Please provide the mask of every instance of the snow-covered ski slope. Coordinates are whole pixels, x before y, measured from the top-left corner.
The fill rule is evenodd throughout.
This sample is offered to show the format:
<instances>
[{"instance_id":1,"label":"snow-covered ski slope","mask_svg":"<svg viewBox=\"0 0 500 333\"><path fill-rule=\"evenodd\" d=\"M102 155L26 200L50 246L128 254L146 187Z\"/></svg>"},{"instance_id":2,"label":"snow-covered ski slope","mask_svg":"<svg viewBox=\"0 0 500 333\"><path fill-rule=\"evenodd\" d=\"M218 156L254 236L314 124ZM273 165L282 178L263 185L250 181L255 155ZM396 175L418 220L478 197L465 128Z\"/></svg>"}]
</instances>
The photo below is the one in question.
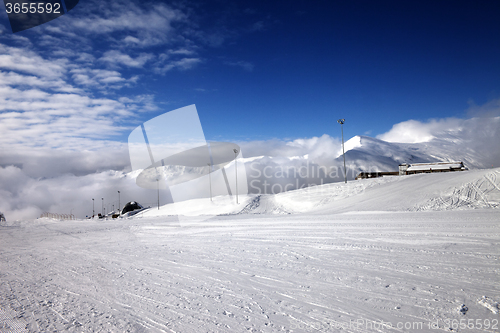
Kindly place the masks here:
<instances>
[{"instance_id":1,"label":"snow-covered ski slope","mask_svg":"<svg viewBox=\"0 0 500 333\"><path fill-rule=\"evenodd\" d=\"M221 205L222 198L185 202L185 215L220 214L201 222L179 223L175 216L166 216L170 206L161 207L162 216L143 215L131 219L63 221L44 219L3 223L0 230L0 332L420 332L499 332L500 250L499 169L451 173L384 178L326 185L326 190L316 187L274 195L240 197L241 205Z\"/></svg>"},{"instance_id":2,"label":"snow-covered ski slope","mask_svg":"<svg viewBox=\"0 0 500 333\"><path fill-rule=\"evenodd\" d=\"M335 183L317 186L271 195L253 195L239 196L240 204L236 205L236 199L226 196L214 197L212 202L207 198L191 200L163 206L159 209L153 208L140 215L146 217L172 215L178 214L187 216L208 215L239 214L294 214L298 213L321 214L337 213L353 211L410 211L433 210L457 210L476 208L500 208L500 168L446 173L424 174L405 176L389 176L373 179L365 179L343 183Z\"/></svg>"}]
</instances>

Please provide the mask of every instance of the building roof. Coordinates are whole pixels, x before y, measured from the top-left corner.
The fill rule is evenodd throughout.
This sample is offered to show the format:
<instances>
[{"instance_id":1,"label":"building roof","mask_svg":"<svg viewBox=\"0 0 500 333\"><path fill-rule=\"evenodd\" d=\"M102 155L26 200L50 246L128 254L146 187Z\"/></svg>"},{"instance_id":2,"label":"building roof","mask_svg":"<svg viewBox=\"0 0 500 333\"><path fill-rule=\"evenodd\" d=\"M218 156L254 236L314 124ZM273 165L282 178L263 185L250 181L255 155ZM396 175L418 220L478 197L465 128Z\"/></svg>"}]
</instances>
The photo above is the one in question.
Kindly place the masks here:
<instances>
[{"instance_id":1,"label":"building roof","mask_svg":"<svg viewBox=\"0 0 500 333\"><path fill-rule=\"evenodd\" d=\"M442 170L459 169L463 168L463 163L461 162L439 162L435 163L420 163L410 164L407 170L408 171L413 171L434 170Z\"/></svg>"}]
</instances>

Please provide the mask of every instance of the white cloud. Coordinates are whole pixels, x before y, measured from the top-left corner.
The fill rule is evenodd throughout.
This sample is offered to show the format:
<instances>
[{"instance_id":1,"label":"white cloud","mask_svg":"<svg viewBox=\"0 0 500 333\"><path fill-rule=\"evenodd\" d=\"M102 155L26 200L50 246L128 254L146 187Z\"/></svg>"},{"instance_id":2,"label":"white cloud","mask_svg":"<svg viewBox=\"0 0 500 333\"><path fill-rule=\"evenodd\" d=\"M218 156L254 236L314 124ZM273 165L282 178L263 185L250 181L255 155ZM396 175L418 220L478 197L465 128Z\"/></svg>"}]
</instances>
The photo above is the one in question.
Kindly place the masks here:
<instances>
[{"instance_id":1,"label":"white cloud","mask_svg":"<svg viewBox=\"0 0 500 333\"><path fill-rule=\"evenodd\" d=\"M83 52L79 52L78 55L78 57L74 60L77 62L82 62L91 63L95 61L95 58L92 54Z\"/></svg>"},{"instance_id":2,"label":"white cloud","mask_svg":"<svg viewBox=\"0 0 500 333\"><path fill-rule=\"evenodd\" d=\"M118 100L125 105L129 110L136 112L144 112L157 111L158 107L154 101L154 95L148 95L139 95L131 97L122 97Z\"/></svg>"},{"instance_id":3,"label":"white cloud","mask_svg":"<svg viewBox=\"0 0 500 333\"><path fill-rule=\"evenodd\" d=\"M20 86L42 88L48 88L58 92L76 93L81 92L81 89L75 87L69 84L65 81L61 79L57 78L47 79L47 78L30 75L23 75L13 72L6 72L0 71L0 81L2 86Z\"/></svg>"},{"instance_id":4,"label":"white cloud","mask_svg":"<svg viewBox=\"0 0 500 333\"><path fill-rule=\"evenodd\" d=\"M135 184L135 180L118 171L109 171L97 172L81 176L77 176L70 174L61 175L56 178L47 178L39 179L29 176L22 169L12 166L0 167L0 199L0 212L3 212L9 221L25 219L33 219L39 217L42 212L49 212L63 214L74 213L79 219L92 214L92 198L95 198L95 212L100 214L102 205L101 198L104 198L104 207L108 213L113 207L118 208L118 189L121 193L121 208L127 201L137 201L144 205L154 205L156 201L156 191L142 189ZM160 199L164 201L165 197Z\"/></svg>"},{"instance_id":5,"label":"white cloud","mask_svg":"<svg viewBox=\"0 0 500 333\"><path fill-rule=\"evenodd\" d=\"M337 138L333 138L326 134L319 137L305 138L301 138L289 141L276 139L264 141L252 141L238 143L241 145L246 157L264 156L283 157L292 157L309 155L309 157L314 159L326 157L330 158L338 149L340 142Z\"/></svg>"},{"instance_id":6,"label":"white cloud","mask_svg":"<svg viewBox=\"0 0 500 333\"><path fill-rule=\"evenodd\" d=\"M165 73L174 69L183 70L187 70L192 68L203 61L199 58L184 58L179 60L168 62L167 64L156 67L155 71L160 74L165 74Z\"/></svg>"},{"instance_id":7,"label":"white cloud","mask_svg":"<svg viewBox=\"0 0 500 333\"><path fill-rule=\"evenodd\" d=\"M10 71L19 72L34 75L45 78L59 78L63 76L66 71L66 59L56 59L55 61L47 60L31 50L24 48L10 47L0 43L0 69L6 69Z\"/></svg>"},{"instance_id":8,"label":"white cloud","mask_svg":"<svg viewBox=\"0 0 500 333\"><path fill-rule=\"evenodd\" d=\"M153 54L142 53L135 58L116 50L112 50L104 53L104 55L98 60L108 63L113 66L120 64L130 67L134 67L138 68L143 67L145 63L154 58Z\"/></svg>"},{"instance_id":9,"label":"white cloud","mask_svg":"<svg viewBox=\"0 0 500 333\"><path fill-rule=\"evenodd\" d=\"M112 88L113 89L118 89L136 82L137 77L133 77L128 79L123 78L120 72L116 71L100 69L81 68L70 69L69 73L76 84L87 87L91 88L102 89Z\"/></svg>"},{"instance_id":10,"label":"white cloud","mask_svg":"<svg viewBox=\"0 0 500 333\"><path fill-rule=\"evenodd\" d=\"M122 0L113 2L91 1L79 4L78 12L72 12L71 18L65 17L59 18L57 23L45 28L51 33L74 37L75 33L86 38L94 38L97 34L116 44L115 47L148 47L170 43L177 40L179 31L173 25L183 24L188 25L187 15L180 10L171 7L162 3L152 4L142 6L131 1Z\"/></svg>"},{"instance_id":11,"label":"white cloud","mask_svg":"<svg viewBox=\"0 0 500 333\"><path fill-rule=\"evenodd\" d=\"M482 105L477 105L472 101L469 102L469 107L467 111L468 115L472 117L479 117L483 118L500 117L500 98L497 99L494 99Z\"/></svg>"},{"instance_id":12,"label":"white cloud","mask_svg":"<svg viewBox=\"0 0 500 333\"><path fill-rule=\"evenodd\" d=\"M116 89L136 81L137 77L126 79L122 77L120 72L82 67L72 64L71 66L63 59L49 60L34 51L16 47L8 47L0 44L0 57L7 61L0 63L0 137L0 145L14 149L30 147L45 147L80 150L92 145L97 141L105 141L128 130L123 121L136 119L134 112L156 110L153 97L148 95L132 96L126 104L118 100L107 98L96 98L87 92L85 88ZM6 153L7 149L3 149L0 155Z\"/></svg>"},{"instance_id":13,"label":"white cloud","mask_svg":"<svg viewBox=\"0 0 500 333\"><path fill-rule=\"evenodd\" d=\"M187 56L188 55L192 55L196 53L194 50L192 50L184 48L180 48L180 49L173 50L169 50L168 52L169 54L178 55L183 55Z\"/></svg>"},{"instance_id":14,"label":"white cloud","mask_svg":"<svg viewBox=\"0 0 500 333\"><path fill-rule=\"evenodd\" d=\"M383 141L415 144L418 149L424 153L428 150L432 151L436 158L459 159L476 168L485 168L500 165L500 150L497 145L500 140L500 98L478 106L472 103L467 112L475 117L467 119L454 118L432 119L425 122L411 120L395 124L389 132L376 136ZM418 142L424 144L419 146Z\"/></svg>"},{"instance_id":15,"label":"white cloud","mask_svg":"<svg viewBox=\"0 0 500 333\"><path fill-rule=\"evenodd\" d=\"M411 143L427 142L433 140L437 135L451 131L456 131L460 130L464 120L455 118L448 118L444 119L432 119L426 122L423 122L415 120L409 120L394 125L390 131L377 136L377 138L388 142Z\"/></svg>"},{"instance_id":16,"label":"white cloud","mask_svg":"<svg viewBox=\"0 0 500 333\"><path fill-rule=\"evenodd\" d=\"M265 23L262 21L258 21L251 25L250 30L251 31L264 31L266 30Z\"/></svg>"},{"instance_id":17,"label":"white cloud","mask_svg":"<svg viewBox=\"0 0 500 333\"><path fill-rule=\"evenodd\" d=\"M376 138L389 142L411 143L428 142L436 138L442 138L449 137L462 138L466 137L469 141L480 141L483 139L490 141L483 135L486 128L490 128L490 132L496 127L489 126L477 127L478 124L483 124L500 115L500 99L494 99L482 105L477 105L472 101L469 102L470 107L466 110L471 119L450 118L438 119L431 119L426 121L410 120L393 125L390 131L377 136ZM498 132L489 133L490 136Z\"/></svg>"},{"instance_id":18,"label":"white cloud","mask_svg":"<svg viewBox=\"0 0 500 333\"><path fill-rule=\"evenodd\" d=\"M251 63L246 61L238 61L236 62L225 62L226 65L240 67L246 71L250 71L249 72L253 71L254 67L255 67L254 64Z\"/></svg>"}]
</instances>

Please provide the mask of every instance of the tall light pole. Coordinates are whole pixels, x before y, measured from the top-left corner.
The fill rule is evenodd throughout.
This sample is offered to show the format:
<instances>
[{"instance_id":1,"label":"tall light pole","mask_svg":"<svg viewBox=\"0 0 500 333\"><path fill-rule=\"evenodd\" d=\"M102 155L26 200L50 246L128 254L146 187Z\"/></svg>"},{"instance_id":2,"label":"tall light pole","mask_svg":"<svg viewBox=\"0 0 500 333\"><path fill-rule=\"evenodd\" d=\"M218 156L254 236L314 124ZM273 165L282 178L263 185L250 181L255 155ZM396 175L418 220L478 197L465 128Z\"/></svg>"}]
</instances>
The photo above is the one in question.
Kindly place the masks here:
<instances>
[{"instance_id":1,"label":"tall light pole","mask_svg":"<svg viewBox=\"0 0 500 333\"><path fill-rule=\"evenodd\" d=\"M92 217L96 216L95 215L94 202L94 198L92 198L93 206L93 212Z\"/></svg>"},{"instance_id":2,"label":"tall light pole","mask_svg":"<svg viewBox=\"0 0 500 333\"><path fill-rule=\"evenodd\" d=\"M158 206L158 210L160 210L159 194L159 176L157 176L157 198Z\"/></svg>"},{"instance_id":3,"label":"tall light pole","mask_svg":"<svg viewBox=\"0 0 500 333\"><path fill-rule=\"evenodd\" d=\"M237 149L233 149L233 151L235 154L235 167L236 183L236 200L237 204L239 203L238 200L238 188L237 171L237 157L238 151Z\"/></svg>"},{"instance_id":4,"label":"tall light pole","mask_svg":"<svg viewBox=\"0 0 500 333\"><path fill-rule=\"evenodd\" d=\"M344 173L345 183L347 183L347 176L346 172L345 155L344 147L343 130L343 124L345 123L345 119L339 119L337 122L341 125L342 139L342 148L343 152L344 168Z\"/></svg>"},{"instance_id":5,"label":"tall light pole","mask_svg":"<svg viewBox=\"0 0 500 333\"><path fill-rule=\"evenodd\" d=\"M212 196L211 181L211 165L212 164L208 163L207 164L209 168L209 181L210 195L210 199L212 202Z\"/></svg>"},{"instance_id":6,"label":"tall light pole","mask_svg":"<svg viewBox=\"0 0 500 333\"><path fill-rule=\"evenodd\" d=\"M104 215L104 211L103 198L102 199L102 212L101 213L103 217Z\"/></svg>"},{"instance_id":7,"label":"tall light pole","mask_svg":"<svg viewBox=\"0 0 500 333\"><path fill-rule=\"evenodd\" d=\"M120 191L118 191L118 195L119 199L118 208L119 213L122 213L120 211L121 207L120 202Z\"/></svg>"}]
</instances>

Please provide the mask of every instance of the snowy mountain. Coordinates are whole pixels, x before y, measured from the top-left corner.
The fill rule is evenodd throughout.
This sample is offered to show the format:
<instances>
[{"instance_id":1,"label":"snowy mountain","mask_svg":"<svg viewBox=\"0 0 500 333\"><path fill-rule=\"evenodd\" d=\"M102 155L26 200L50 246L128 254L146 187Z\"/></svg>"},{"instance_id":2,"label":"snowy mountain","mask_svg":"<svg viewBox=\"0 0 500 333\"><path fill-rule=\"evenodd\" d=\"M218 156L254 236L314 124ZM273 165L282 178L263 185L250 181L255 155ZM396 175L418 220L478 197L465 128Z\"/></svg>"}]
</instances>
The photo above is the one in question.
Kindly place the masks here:
<instances>
[{"instance_id":1,"label":"snowy mountain","mask_svg":"<svg viewBox=\"0 0 500 333\"><path fill-rule=\"evenodd\" d=\"M500 117L492 118L474 118L463 120L454 128L444 128L440 130L434 130L431 135L425 137L426 142L410 143L388 142L380 139L366 136L356 136L345 142L345 154L347 174L347 179L354 179L359 172L397 171L399 164L407 162L412 163L462 161L468 169L476 169L489 168L500 165L500 149L497 144L500 140ZM248 176L258 180L259 185L265 180L285 186L285 184L295 184L295 188L342 181L344 177L342 149L332 152L327 150L321 154L305 154L301 156L287 156L271 157L267 156L253 157L245 161ZM267 167L267 175L278 173L280 177L261 177ZM300 169L307 170L302 176L297 177L298 172L292 172ZM287 170L283 174L277 172L282 170ZM262 187L255 186L262 192Z\"/></svg>"},{"instance_id":2,"label":"snowy mountain","mask_svg":"<svg viewBox=\"0 0 500 333\"><path fill-rule=\"evenodd\" d=\"M384 157L394 161L393 163L412 162L457 161L462 161L469 169L488 168L500 164L500 149L497 144L500 140L500 117L493 117L489 118L473 118L461 121L453 127L442 126L432 130L425 138L416 143L387 142L382 140L366 137L352 138L361 142L351 149L368 155L371 161L378 161L378 157ZM384 139L391 137L391 141L397 141L398 136L383 135ZM351 153L355 160L359 155ZM404 140L404 132L400 137Z\"/></svg>"}]
</instances>

